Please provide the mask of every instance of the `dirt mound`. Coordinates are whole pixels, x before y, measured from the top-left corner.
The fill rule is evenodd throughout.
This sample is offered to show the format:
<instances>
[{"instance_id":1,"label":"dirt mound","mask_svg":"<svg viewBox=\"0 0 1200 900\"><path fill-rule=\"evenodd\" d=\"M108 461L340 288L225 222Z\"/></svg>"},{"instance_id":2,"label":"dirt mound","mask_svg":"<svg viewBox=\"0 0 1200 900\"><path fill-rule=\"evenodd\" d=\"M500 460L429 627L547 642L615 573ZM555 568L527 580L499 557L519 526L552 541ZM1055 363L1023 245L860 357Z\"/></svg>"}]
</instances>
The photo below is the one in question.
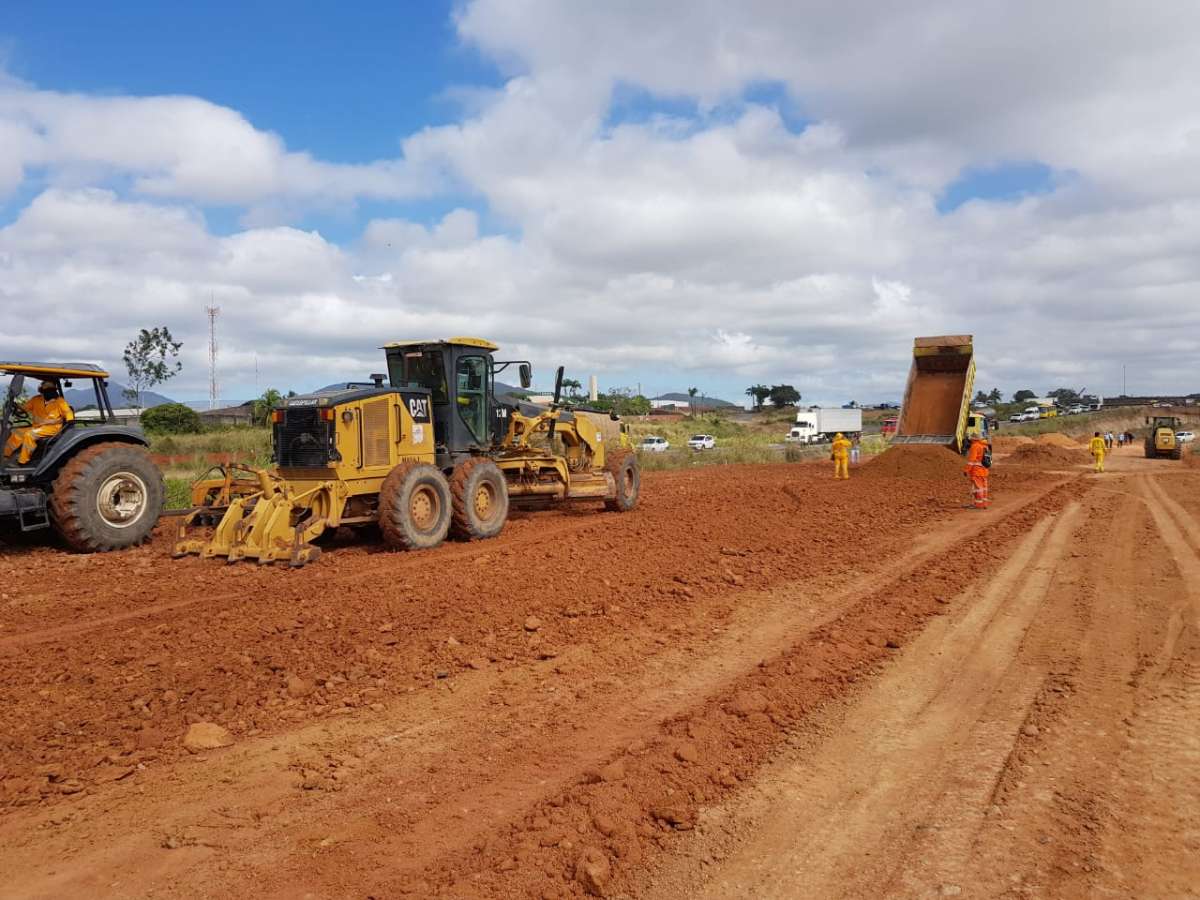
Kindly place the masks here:
<instances>
[{"instance_id":1,"label":"dirt mound","mask_svg":"<svg viewBox=\"0 0 1200 900\"><path fill-rule=\"evenodd\" d=\"M1184 452L1183 461L1185 466L1191 468L1200 468L1200 455L1198 455L1196 448L1193 446L1188 448Z\"/></svg>"},{"instance_id":2,"label":"dirt mound","mask_svg":"<svg viewBox=\"0 0 1200 900\"><path fill-rule=\"evenodd\" d=\"M1037 441L1040 444L1067 449L1076 450L1080 449L1080 443L1064 434L1057 432L1053 432L1043 434L1038 436Z\"/></svg>"},{"instance_id":3,"label":"dirt mound","mask_svg":"<svg viewBox=\"0 0 1200 900\"><path fill-rule=\"evenodd\" d=\"M964 464L962 458L947 448L938 445L906 444L892 447L862 468L862 478L892 478L934 480L961 477Z\"/></svg>"},{"instance_id":4,"label":"dirt mound","mask_svg":"<svg viewBox=\"0 0 1200 900\"><path fill-rule=\"evenodd\" d=\"M1009 460L1013 463L1023 465L1050 466L1076 465L1088 462L1090 458L1088 454L1076 445L1071 448L1064 447L1049 443L1035 443L1016 448Z\"/></svg>"},{"instance_id":5,"label":"dirt mound","mask_svg":"<svg viewBox=\"0 0 1200 900\"><path fill-rule=\"evenodd\" d=\"M1034 443L1033 439L1027 436L1021 435L1015 435L1011 436L1002 436L993 438L992 443L993 449L998 452L1010 452L1020 447Z\"/></svg>"}]
</instances>

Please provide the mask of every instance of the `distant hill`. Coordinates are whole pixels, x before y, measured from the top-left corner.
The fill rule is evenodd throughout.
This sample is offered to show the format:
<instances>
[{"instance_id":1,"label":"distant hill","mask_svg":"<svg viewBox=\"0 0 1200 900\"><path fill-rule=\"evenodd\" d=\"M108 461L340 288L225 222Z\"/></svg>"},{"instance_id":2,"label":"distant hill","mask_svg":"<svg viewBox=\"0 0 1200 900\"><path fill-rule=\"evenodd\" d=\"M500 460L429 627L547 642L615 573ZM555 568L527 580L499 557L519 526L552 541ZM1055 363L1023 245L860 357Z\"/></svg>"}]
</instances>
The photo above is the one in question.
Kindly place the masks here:
<instances>
[{"instance_id":1,"label":"distant hill","mask_svg":"<svg viewBox=\"0 0 1200 900\"><path fill-rule=\"evenodd\" d=\"M95 393L90 383L85 386L67 389L64 393L64 398L75 409L96 405ZM108 385L109 400L114 408L125 408L133 405L124 396L125 385L109 380ZM170 398L152 391L142 391L142 408L146 409L165 404L175 402ZM79 379L75 379L77 385L82 383Z\"/></svg>"},{"instance_id":2,"label":"distant hill","mask_svg":"<svg viewBox=\"0 0 1200 900\"><path fill-rule=\"evenodd\" d=\"M660 395L649 399L658 401L692 403L708 408L724 408L735 407L740 408L739 404L732 403L722 399L697 394L694 398L685 393L674 392Z\"/></svg>"}]
</instances>

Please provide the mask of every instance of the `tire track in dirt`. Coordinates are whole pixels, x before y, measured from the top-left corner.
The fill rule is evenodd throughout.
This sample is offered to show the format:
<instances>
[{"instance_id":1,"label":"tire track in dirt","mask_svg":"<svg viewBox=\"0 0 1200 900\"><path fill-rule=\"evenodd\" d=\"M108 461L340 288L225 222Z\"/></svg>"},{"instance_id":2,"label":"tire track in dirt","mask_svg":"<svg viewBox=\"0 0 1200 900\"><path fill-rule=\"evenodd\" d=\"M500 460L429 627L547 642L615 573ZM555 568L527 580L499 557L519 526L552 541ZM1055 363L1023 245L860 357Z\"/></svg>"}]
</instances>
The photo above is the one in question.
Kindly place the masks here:
<instances>
[{"instance_id":1,"label":"tire track in dirt","mask_svg":"<svg viewBox=\"0 0 1200 900\"><path fill-rule=\"evenodd\" d=\"M549 805L542 798L570 788L590 759L601 761L634 732L648 734L656 747L663 739L657 723L701 699L721 683L738 683L745 668L754 668L754 656L779 644L781 634L771 635L771 627L817 622L810 613L798 617L795 606L775 623L767 615L752 623L762 633L735 629L705 652L714 655L706 675L692 683L692 667L705 664L690 651L657 651L644 671L616 669L624 677L623 691L609 699L588 692L551 701L536 682L503 692L505 702L514 704L499 717L500 736L490 732L498 721L480 713L488 708L484 679L434 712L421 702L398 707L398 714L385 714L386 726L395 737L388 752L372 755L350 767L370 773L355 788L329 793L322 789L287 798L297 775L279 776L279 756L307 742L292 734L261 742L264 748L281 744L281 751L262 750L261 759L245 761L250 768L259 768L264 792L275 791L271 817L262 825L243 825L229 843L245 852L234 857L246 868L227 884L254 884L257 893L291 894L298 879L340 895L348 859L337 847L356 847L354 869L359 887L363 885L361 866L383 881L384 896L400 888L421 863L451 857L494 877L476 845L476 835L504 834L503 822L517 819L532 806L552 811L575 808ZM236 806L241 798L255 796L254 784L239 777L227 786L215 774L209 779L185 778L165 808L164 824L181 817L204 820L225 801ZM1041 515L1044 492L1008 506L1011 526L996 525L996 516L966 518L968 528L948 527L954 541L971 543L984 564L987 542L976 537L990 529L1021 530ZM836 662L844 651L851 667L888 655L886 650L858 644L852 653L826 636L810 660L831 659L833 679L822 689L839 690L859 676ZM375 718L336 726L310 748L319 757L326 748L342 757L355 756L355 730L361 728L360 737L385 724ZM293 855L294 828L308 833L328 821L337 821L335 848L323 847L314 861L314 845L307 843ZM851 634L887 608L880 596L844 625L827 624L830 634ZM210 886L230 878L231 858L216 851L199 883ZM207 850L185 847L178 864L190 866L188 882L176 883L169 893L186 893ZM856 581L860 589L886 590L888 581L923 561L919 556L876 580ZM115 847L98 850L94 861L100 870L121 858ZM932 558L917 566L916 580L927 579L940 568ZM463 758L433 772L424 769L441 754ZM163 861L144 847L131 849L128 860ZM493 897L512 894L498 886L512 883L508 875L497 882L485 878ZM750 621L765 609L741 591ZM917 540L944 557L949 552L926 535ZM629 765L653 764L658 751L648 750ZM662 700L635 708L636 697L644 691ZM781 616L789 598L785 589L775 588ZM570 852L559 845L544 850L556 859ZM398 807L382 806L381 797L400 795ZM437 883L447 876L436 867L425 876ZM131 799L129 808L146 813L148 806ZM881 571L894 563L884 556L876 561ZM407 799L417 786L424 799ZM553 662L537 668L544 678ZM821 592L828 582L824 577L814 589ZM804 637L801 630L790 635L792 641ZM206 794L200 800L193 794L198 788ZM530 767L530 756L542 766ZM567 683L582 688L578 678ZM917 627L921 619L900 629ZM426 713L437 721L422 720Z\"/></svg>"},{"instance_id":2,"label":"tire track in dirt","mask_svg":"<svg viewBox=\"0 0 1200 900\"><path fill-rule=\"evenodd\" d=\"M387 575L398 579L413 568L423 568L431 563L425 555L435 551L408 554L383 550L381 544L367 548L341 547L347 554L337 562L344 564L364 555L369 559L357 559L364 564L355 572L326 571L318 565L309 566L302 572L291 571L282 566L261 566L248 562L240 565L243 570L275 574L276 578L309 579L310 586L328 590L342 589ZM238 589L214 593L198 591L190 598L148 603L138 607L63 625L44 626L0 638L0 655L23 646L75 637L97 630L145 618L150 619L199 604L218 604L245 596L251 585L239 585ZM434 557L439 565L450 566L472 563L498 549L508 550L537 545L546 540L545 531L540 529L517 537L505 536L488 542L450 543L438 549ZM603 529L606 523L587 519L575 522L565 521L567 517L551 513L556 539L570 539L579 532ZM171 562L180 568L180 575L194 575L198 566L219 571L225 567L218 561L208 560ZM155 541L164 554L168 541L160 535ZM160 589L165 592L177 592L177 585L168 585Z\"/></svg>"},{"instance_id":3,"label":"tire track in dirt","mask_svg":"<svg viewBox=\"0 0 1200 900\"><path fill-rule=\"evenodd\" d=\"M1098 895L1176 897L1200 897L1200 720L1200 528L1190 514L1166 492L1158 478L1144 477L1137 483L1164 543L1180 573L1179 606L1165 638L1139 688L1137 708L1130 720L1126 749L1118 763L1111 820L1098 855L1101 867L1093 886Z\"/></svg>"},{"instance_id":4,"label":"tire track in dirt","mask_svg":"<svg viewBox=\"0 0 1200 900\"><path fill-rule=\"evenodd\" d=\"M838 726L837 734L816 753L773 770L761 780L742 827L754 830L753 840L723 863L705 887L701 897L865 896L875 893L888 883L897 845L926 823L947 785L944 772L955 771L956 789L987 797L1028 702L1043 674L1036 670L1013 671L1002 702L995 704L993 672L1008 672L1025 633L1046 598L1055 565L1079 520L1077 504L1058 517L1039 522L977 596L961 598L965 614L933 621ZM1007 709L1009 722L982 719L983 712L999 705Z\"/></svg>"}]
</instances>

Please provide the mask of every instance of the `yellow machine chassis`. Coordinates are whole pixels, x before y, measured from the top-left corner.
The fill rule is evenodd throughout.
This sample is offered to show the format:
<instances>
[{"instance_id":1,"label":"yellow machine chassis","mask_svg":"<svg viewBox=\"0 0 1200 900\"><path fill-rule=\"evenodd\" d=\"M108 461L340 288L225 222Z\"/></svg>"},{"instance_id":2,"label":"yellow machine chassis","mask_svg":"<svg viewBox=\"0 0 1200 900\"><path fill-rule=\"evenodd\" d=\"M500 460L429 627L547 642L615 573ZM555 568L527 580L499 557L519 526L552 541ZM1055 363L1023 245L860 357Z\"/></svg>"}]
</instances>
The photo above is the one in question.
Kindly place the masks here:
<instances>
[{"instance_id":1,"label":"yellow machine chassis","mask_svg":"<svg viewBox=\"0 0 1200 900\"><path fill-rule=\"evenodd\" d=\"M230 467L223 472L223 478L198 481L192 492L197 508L180 522L174 556L196 554L203 558L224 557L230 562L251 558L261 563L285 562L298 567L319 558L321 550L311 543L328 529L374 521L373 515L346 515L356 497L375 499L391 466L357 467L348 462L318 470L241 470L242 478ZM539 497L555 501L615 498L617 482L604 468L606 456L603 430L592 416L577 412L565 421L560 410L547 410L531 417L515 411L509 418L509 429L500 446L486 454L504 474L510 498ZM212 535L206 540L188 536L191 529L221 506L226 508ZM416 458L432 463L432 444L417 456L404 452L413 449L398 443L395 462ZM356 459L351 443L344 455Z\"/></svg>"}]
</instances>

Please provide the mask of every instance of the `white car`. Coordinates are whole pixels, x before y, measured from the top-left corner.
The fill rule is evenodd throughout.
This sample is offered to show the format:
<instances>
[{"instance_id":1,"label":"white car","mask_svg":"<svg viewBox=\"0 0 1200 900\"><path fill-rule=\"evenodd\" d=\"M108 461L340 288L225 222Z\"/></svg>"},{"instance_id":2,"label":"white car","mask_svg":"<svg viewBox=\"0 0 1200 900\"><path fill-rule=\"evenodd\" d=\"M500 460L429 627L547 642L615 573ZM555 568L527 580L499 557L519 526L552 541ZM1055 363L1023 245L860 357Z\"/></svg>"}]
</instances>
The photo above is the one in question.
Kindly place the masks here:
<instances>
[{"instance_id":1,"label":"white car","mask_svg":"<svg viewBox=\"0 0 1200 900\"><path fill-rule=\"evenodd\" d=\"M670 449L670 444L666 439L658 436L645 436L637 447L643 452L665 452Z\"/></svg>"},{"instance_id":2,"label":"white car","mask_svg":"<svg viewBox=\"0 0 1200 900\"><path fill-rule=\"evenodd\" d=\"M1181 431L1176 433L1176 438L1179 443L1189 443L1194 442L1195 438L1194 432L1190 431Z\"/></svg>"},{"instance_id":3,"label":"white car","mask_svg":"<svg viewBox=\"0 0 1200 900\"><path fill-rule=\"evenodd\" d=\"M708 450L715 449L715 439L712 435L700 434L691 436L687 443L689 447L694 450Z\"/></svg>"}]
</instances>

